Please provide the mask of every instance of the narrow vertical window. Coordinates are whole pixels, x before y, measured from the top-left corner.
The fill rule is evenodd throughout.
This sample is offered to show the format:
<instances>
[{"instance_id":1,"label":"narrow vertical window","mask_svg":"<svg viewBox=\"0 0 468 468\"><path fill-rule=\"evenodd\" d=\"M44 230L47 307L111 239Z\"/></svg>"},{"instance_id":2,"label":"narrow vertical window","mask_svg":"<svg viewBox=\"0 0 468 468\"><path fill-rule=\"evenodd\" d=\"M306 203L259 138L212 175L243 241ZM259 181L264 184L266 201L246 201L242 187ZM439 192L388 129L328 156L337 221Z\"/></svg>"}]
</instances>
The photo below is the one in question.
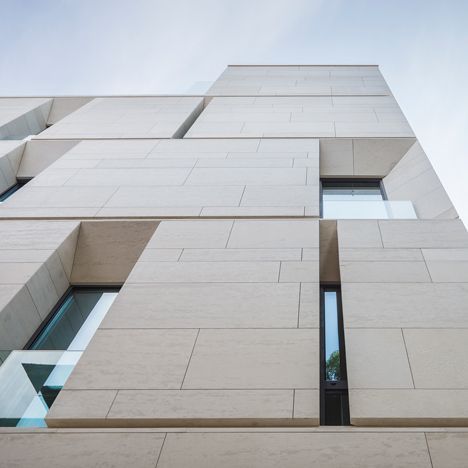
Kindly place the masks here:
<instances>
[{"instance_id":1,"label":"narrow vertical window","mask_svg":"<svg viewBox=\"0 0 468 468\"><path fill-rule=\"evenodd\" d=\"M321 425L346 425L350 424L348 397L344 335L341 301L341 292L339 286L321 286Z\"/></svg>"}]
</instances>

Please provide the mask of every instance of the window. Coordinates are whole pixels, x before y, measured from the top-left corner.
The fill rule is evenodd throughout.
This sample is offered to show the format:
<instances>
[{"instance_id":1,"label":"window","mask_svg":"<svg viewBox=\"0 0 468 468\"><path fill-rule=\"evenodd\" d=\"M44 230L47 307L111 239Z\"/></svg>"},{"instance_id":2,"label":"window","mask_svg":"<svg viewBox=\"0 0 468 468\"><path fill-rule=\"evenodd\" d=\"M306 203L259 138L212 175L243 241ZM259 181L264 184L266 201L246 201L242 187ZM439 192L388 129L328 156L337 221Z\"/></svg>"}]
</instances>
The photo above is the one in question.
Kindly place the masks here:
<instances>
[{"instance_id":1,"label":"window","mask_svg":"<svg viewBox=\"0 0 468 468\"><path fill-rule=\"evenodd\" d=\"M0 203L2 203L3 202L17 191L31 180L32 179L18 179L16 184L11 187L7 190L0 194Z\"/></svg>"},{"instance_id":2,"label":"window","mask_svg":"<svg viewBox=\"0 0 468 468\"><path fill-rule=\"evenodd\" d=\"M341 292L339 286L321 286L321 318L320 322L321 334L321 425L347 425L350 421L349 413L347 381L343 323L341 305Z\"/></svg>"},{"instance_id":3,"label":"window","mask_svg":"<svg viewBox=\"0 0 468 468\"><path fill-rule=\"evenodd\" d=\"M321 179L321 216L324 218L336 219L351 218L387 218L386 205L383 201L386 200L385 194L380 180L368 179Z\"/></svg>"},{"instance_id":4,"label":"window","mask_svg":"<svg viewBox=\"0 0 468 468\"><path fill-rule=\"evenodd\" d=\"M118 288L95 288L71 288L51 313L45 322L32 338L25 349L0 353L0 426L34 427L45 426L44 418L110 307L117 296Z\"/></svg>"}]
</instances>

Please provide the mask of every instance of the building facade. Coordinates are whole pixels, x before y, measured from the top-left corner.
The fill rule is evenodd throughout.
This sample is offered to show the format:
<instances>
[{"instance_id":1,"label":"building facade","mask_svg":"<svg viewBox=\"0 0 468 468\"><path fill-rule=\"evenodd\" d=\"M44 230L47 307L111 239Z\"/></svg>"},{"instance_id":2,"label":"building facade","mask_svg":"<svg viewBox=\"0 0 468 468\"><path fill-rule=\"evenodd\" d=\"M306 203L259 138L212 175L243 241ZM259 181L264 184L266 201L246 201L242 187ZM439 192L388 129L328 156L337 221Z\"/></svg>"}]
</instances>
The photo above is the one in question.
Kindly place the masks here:
<instances>
[{"instance_id":1,"label":"building facade","mask_svg":"<svg viewBox=\"0 0 468 468\"><path fill-rule=\"evenodd\" d=\"M84 467L101 466L145 468L263 467L383 467L458 468L468 464L468 233L377 66L229 66L203 96L0 97L0 467Z\"/></svg>"}]
</instances>

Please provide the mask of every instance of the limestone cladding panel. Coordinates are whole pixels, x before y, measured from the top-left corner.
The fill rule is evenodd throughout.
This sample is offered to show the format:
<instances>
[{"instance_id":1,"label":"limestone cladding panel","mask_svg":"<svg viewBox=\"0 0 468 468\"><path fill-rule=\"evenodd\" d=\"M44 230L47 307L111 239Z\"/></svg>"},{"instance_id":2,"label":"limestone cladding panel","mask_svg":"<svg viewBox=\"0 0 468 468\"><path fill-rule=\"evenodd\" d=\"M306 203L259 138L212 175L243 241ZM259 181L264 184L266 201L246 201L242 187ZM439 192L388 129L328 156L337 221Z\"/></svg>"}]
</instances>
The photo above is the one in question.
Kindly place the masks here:
<instances>
[{"instance_id":1,"label":"limestone cladding panel","mask_svg":"<svg viewBox=\"0 0 468 468\"><path fill-rule=\"evenodd\" d=\"M399 161L404 157L408 150L415 143L415 138L322 138L320 141L320 177L338 177L343 176L348 177L352 176L359 177L373 177L380 178L388 175Z\"/></svg>"},{"instance_id":2,"label":"limestone cladding panel","mask_svg":"<svg viewBox=\"0 0 468 468\"><path fill-rule=\"evenodd\" d=\"M217 96L270 95L366 95L389 95L390 91L377 66L351 66L347 67L317 66L262 67L258 66L228 66L207 92L207 95Z\"/></svg>"},{"instance_id":3,"label":"limestone cladding panel","mask_svg":"<svg viewBox=\"0 0 468 468\"><path fill-rule=\"evenodd\" d=\"M57 122L39 135L38 138L52 139L57 138L79 139L96 138L168 138L177 137L181 130L198 115L203 105L203 99L198 97L109 97L107 98L96 98L87 103Z\"/></svg>"},{"instance_id":4,"label":"limestone cladding panel","mask_svg":"<svg viewBox=\"0 0 468 468\"><path fill-rule=\"evenodd\" d=\"M367 138L374 137L415 137L411 129L392 95L362 96L358 95L342 96L298 96L253 97L240 100L235 97L214 97L188 131L184 138L230 138L292 137L296 138L343 137Z\"/></svg>"},{"instance_id":5,"label":"limestone cladding panel","mask_svg":"<svg viewBox=\"0 0 468 468\"><path fill-rule=\"evenodd\" d=\"M372 221L338 220L338 238L350 399L351 421L357 425L467 425L468 413L462 409L468 399L468 372L463 359L468 350L468 316L466 306L468 298L468 234L460 220L392 220Z\"/></svg>"},{"instance_id":6,"label":"limestone cladding panel","mask_svg":"<svg viewBox=\"0 0 468 468\"><path fill-rule=\"evenodd\" d=\"M424 433L403 434L391 433L380 434L376 433L282 433L230 433L206 434L202 433L180 434L168 434L157 468L176 468L190 466L197 468L210 466L234 468L252 467L261 468L280 468L284 467L295 468L314 467L329 468L343 466L351 468L407 467L430 468L431 464Z\"/></svg>"},{"instance_id":7,"label":"limestone cladding panel","mask_svg":"<svg viewBox=\"0 0 468 468\"><path fill-rule=\"evenodd\" d=\"M447 218L452 219L458 217L456 212L447 194L429 160L419 143L414 144L383 180L385 190L389 200L411 200L414 206L419 218Z\"/></svg>"},{"instance_id":8,"label":"limestone cladding panel","mask_svg":"<svg viewBox=\"0 0 468 468\"><path fill-rule=\"evenodd\" d=\"M0 350L22 349L62 295L68 288L80 222L75 221L63 222L32 221L0 221L0 236L2 240L0 248Z\"/></svg>"},{"instance_id":9,"label":"limestone cladding panel","mask_svg":"<svg viewBox=\"0 0 468 468\"><path fill-rule=\"evenodd\" d=\"M405 468L409 466L419 468L465 468L468 454L468 435L466 430L448 431L397 430L387 429L376 431L354 429L346 430L295 429L293 433L276 429L236 430L215 431L215 429L193 430L184 428L166 430L136 429L104 430L65 430L17 432L11 429L3 430L0 434L0 448L3 466L10 468L33 466L47 468L111 466L117 468L132 466L136 468L161 468L210 467L243 468L247 466L258 468L300 468L312 466L331 468L342 466L353 468Z\"/></svg>"},{"instance_id":10,"label":"limestone cladding panel","mask_svg":"<svg viewBox=\"0 0 468 468\"><path fill-rule=\"evenodd\" d=\"M192 424L205 425L284 425L319 424L319 315L318 220L232 220L202 220L162 221L159 225L88 348L49 413L48 424L54 426L72 426L87 421L93 425L155 426ZM309 260L301 260L306 248Z\"/></svg>"},{"instance_id":11,"label":"limestone cladding panel","mask_svg":"<svg viewBox=\"0 0 468 468\"><path fill-rule=\"evenodd\" d=\"M306 66L256 67L243 66L241 67L228 67L214 83L206 94L213 96L271 95L331 95L335 96L352 94L357 95L361 94L370 95L389 95L390 91L377 66L352 66L348 67L330 66L326 67Z\"/></svg>"},{"instance_id":12,"label":"limestone cladding panel","mask_svg":"<svg viewBox=\"0 0 468 468\"><path fill-rule=\"evenodd\" d=\"M0 100L0 140L20 140L30 135L35 135L41 132L46 128L46 124L52 103L52 99L46 98L6 98L2 97Z\"/></svg>"},{"instance_id":13,"label":"limestone cladding panel","mask_svg":"<svg viewBox=\"0 0 468 468\"><path fill-rule=\"evenodd\" d=\"M0 141L0 194L4 192L16 184L17 180L16 178L25 146L25 143L21 141L9 140Z\"/></svg>"},{"instance_id":14,"label":"limestone cladding panel","mask_svg":"<svg viewBox=\"0 0 468 468\"><path fill-rule=\"evenodd\" d=\"M37 161L44 152L54 153L51 159L56 161L0 206L0 217L144 217L202 217L209 216L224 217L319 216L319 141L315 139L262 139L240 140L231 139L209 140L151 140L105 140L53 142L42 140L29 142L23 166L22 173L36 175ZM57 159L64 144L68 145L67 151Z\"/></svg>"}]
</instances>

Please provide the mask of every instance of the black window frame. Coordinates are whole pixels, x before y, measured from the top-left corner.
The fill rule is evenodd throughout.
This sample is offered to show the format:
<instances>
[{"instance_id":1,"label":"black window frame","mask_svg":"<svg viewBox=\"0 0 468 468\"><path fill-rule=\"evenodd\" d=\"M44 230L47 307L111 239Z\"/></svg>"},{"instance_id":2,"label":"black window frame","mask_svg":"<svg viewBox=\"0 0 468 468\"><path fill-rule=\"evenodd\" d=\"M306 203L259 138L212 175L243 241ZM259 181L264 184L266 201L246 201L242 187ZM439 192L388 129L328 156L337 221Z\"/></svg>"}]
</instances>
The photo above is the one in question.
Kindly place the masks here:
<instances>
[{"instance_id":1,"label":"black window frame","mask_svg":"<svg viewBox=\"0 0 468 468\"><path fill-rule=\"evenodd\" d=\"M327 420L327 414L326 401L327 395L334 395L338 394L342 397L343 404L341 408L342 417L342 421L340 425L350 425L349 401L348 392L347 369L346 360L344 327L342 306L341 287L340 283L321 283L320 288L320 425L330 425ZM326 369L325 346L325 336L326 332L325 325L325 292L335 291L337 299L337 315L339 343L340 361L340 380L334 381L330 381L325 378Z\"/></svg>"},{"instance_id":2,"label":"black window frame","mask_svg":"<svg viewBox=\"0 0 468 468\"><path fill-rule=\"evenodd\" d=\"M122 286L120 285L106 285L98 286L100 285L86 286L73 286L72 284L60 298L52 309L33 334L26 344L23 349L26 350L31 350L33 345L34 345L40 336L52 321L57 313L61 308L65 302L70 296L74 291L87 291L91 292L95 291L114 292L119 292Z\"/></svg>"},{"instance_id":3,"label":"black window frame","mask_svg":"<svg viewBox=\"0 0 468 468\"><path fill-rule=\"evenodd\" d=\"M12 186L0 194L0 202L4 202L12 195L19 190L31 180L33 179L31 178L17 178L17 183Z\"/></svg>"}]
</instances>

